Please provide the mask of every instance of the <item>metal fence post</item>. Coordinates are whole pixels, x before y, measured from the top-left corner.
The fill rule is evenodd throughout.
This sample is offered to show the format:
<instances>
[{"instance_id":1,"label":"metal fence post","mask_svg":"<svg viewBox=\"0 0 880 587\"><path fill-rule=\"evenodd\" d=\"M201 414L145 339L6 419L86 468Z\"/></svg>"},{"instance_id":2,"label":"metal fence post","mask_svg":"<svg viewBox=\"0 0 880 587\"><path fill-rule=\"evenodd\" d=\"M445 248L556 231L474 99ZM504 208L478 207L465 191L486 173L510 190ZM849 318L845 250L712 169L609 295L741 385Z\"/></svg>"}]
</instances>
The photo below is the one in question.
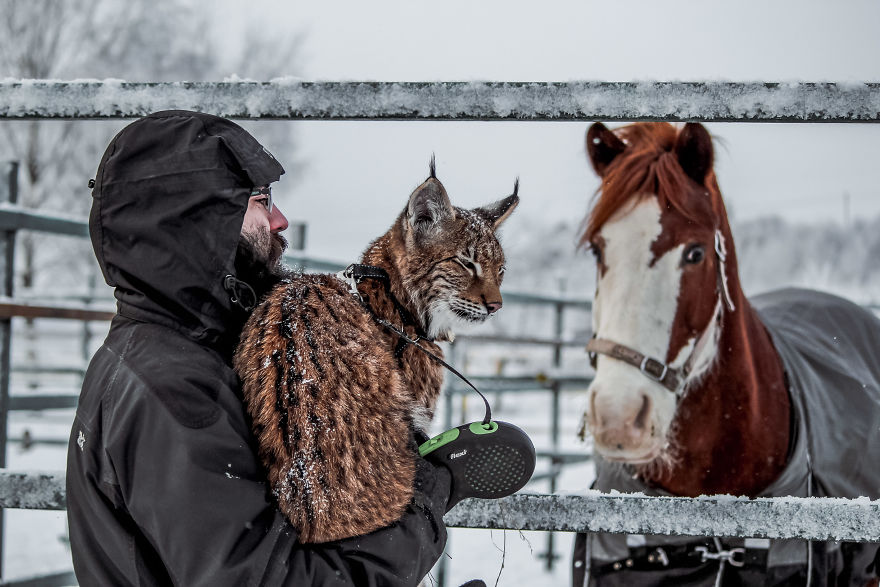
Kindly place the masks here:
<instances>
[{"instance_id":1,"label":"metal fence post","mask_svg":"<svg viewBox=\"0 0 880 587\"><path fill-rule=\"evenodd\" d=\"M554 305L554 337L556 341L553 347L553 354L552 365L556 371L561 366L562 354L562 346L561 341L563 333L564 310L565 304L557 301ZM555 454L559 449L559 426L560 396L561 386L559 380L554 380L551 386L552 399L551 418L551 436L552 450ZM552 531L547 533L547 550L542 556L546 558L546 569L551 572L556 559L561 557L554 552L555 535ZM549 481L551 494L555 493L557 486L557 475L550 474ZM551 473L555 470L556 458L551 458Z\"/></svg>"},{"instance_id":2,"label":"metal fence post","mask_svg":"<svg viewBox=\"0 0 880 587\"><path fill-rule=\"evenodd\" d=\"M11 356L10 352L12 324L11 318L0 319L0 468L6 468L7 437ZM0 276L2 283L0 294L11 298L13 291L14 267L14 254L16 229L5 230L0 241ZM6 162L0 189L0 203L16 204L18 197L18 161ZM3 575L3 538L5 527L4 512L0 507L0 579Z\"/></svg>"},{"instance_id":3,"label":"metal fence post","mask_svg":"<svg viewBox=\"0 0 880 587\"><path fill-rule=\"evenodd\" d=\"M87 320L83 320L83 327L81 345L81 352L83 365L87 366L91 357L91 341L92 337L91 328L91 322ZM84 300L85 304L90 304L94 302L96 295L97 277L93 269L88 278L88 291Z\"/></svg>"}]
</instances>

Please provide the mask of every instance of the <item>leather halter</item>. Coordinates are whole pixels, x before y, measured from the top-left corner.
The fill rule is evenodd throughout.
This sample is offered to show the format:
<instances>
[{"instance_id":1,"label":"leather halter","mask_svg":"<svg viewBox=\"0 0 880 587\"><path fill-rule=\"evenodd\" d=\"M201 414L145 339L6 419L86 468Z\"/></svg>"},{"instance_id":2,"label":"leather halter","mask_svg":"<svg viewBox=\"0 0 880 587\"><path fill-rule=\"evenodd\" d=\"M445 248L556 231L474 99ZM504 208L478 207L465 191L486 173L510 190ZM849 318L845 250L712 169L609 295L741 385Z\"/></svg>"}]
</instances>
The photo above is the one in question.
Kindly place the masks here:
<instances>
[{"instance_id":1,"label":"leather halter","mask_svg":"<svg viewBox=\"0 0 880 587\"><path fill-rule=\"evenodd\" d=\"M591 365L595 370L597 354L602 354L636 367L647 377L659 383L665 388L680 397L684 393L685 384L706 341L712 324L710 320L709 325L700 335L687 359L681 368L674 368L663 362L624 345L608 340L594 337L588 342L586 349L589 355ZM718 320L720 327L722 301L731 313L735 310L728 285L725 267L727 253L721 230L715 230L715 251L719 261L717 267L716 294L719 300L718 309L712 320Z\"/></svg>"}]
</instances>

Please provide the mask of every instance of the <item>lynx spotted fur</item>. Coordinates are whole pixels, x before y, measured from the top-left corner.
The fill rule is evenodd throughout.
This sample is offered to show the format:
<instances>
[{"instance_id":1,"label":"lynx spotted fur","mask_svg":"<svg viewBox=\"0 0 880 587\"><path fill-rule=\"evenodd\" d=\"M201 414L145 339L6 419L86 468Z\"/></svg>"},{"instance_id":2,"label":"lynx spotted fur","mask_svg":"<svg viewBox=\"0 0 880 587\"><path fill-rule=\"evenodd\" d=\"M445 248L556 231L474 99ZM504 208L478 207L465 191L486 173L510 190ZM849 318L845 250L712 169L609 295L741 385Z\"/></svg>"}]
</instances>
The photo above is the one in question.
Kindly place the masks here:
<instances>
[{"instance_id":1,"label":"lynx spotted fur","mask_svg":"<svg viewBox=\"0 0 880 587\"><path fill-rule=\"evenodd\" d=\"M350 291L351 285L332 275L297 275L275 288L254 311L244 329L234 362L242 382L246 407L252 419L261 457L280 507L300 533L301 542L318 543L366 533L398 520L412 499L416 454L412 431L427 432L443 377L442 367L415 346L399 342L399 337L376 322L374 316L392 323L439 357L443 353L434 341L450 340L456 323L480 323L501 306L500 286L504 268L504 254L494 232L519 203L517 193L485 207L468 210L453 207L431 164L431 176L410 195L409 202L390 230L371 244L362 257L362 264L383 268L389 280L363 279L356 285L363 302Z\"/></svg>"}]
</instances>

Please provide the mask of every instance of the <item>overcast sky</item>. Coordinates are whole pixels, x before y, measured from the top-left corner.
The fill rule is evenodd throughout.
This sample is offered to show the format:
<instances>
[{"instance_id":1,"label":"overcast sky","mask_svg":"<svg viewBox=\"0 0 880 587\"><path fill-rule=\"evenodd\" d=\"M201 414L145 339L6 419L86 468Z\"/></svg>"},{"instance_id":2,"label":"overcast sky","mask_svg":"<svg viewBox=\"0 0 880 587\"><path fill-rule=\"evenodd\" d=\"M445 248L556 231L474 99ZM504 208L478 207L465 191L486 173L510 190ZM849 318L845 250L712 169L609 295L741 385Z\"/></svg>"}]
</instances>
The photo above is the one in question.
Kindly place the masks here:
<instances>
[{"instance_id":1,"label":"overcast sky","mask_svg":"<svg viewBox=\"0 0 880 587\"><path fill-rule=\"evenodd\" d=\"M215 4L222 37L231 47L246 34L301 35L301 59L279 75L296 75L309 80L418 81L422 80L553 81L579 80L880 81L880 1L611 1L597 2L443 1L298 2L267 0L224 0ZM290 218L309 223L309 251L313 256L353 261L371 239L384 232L402 208L411 190L425 178L431 153L436 153L439 175L455 204L473 208L508 194L516 176L520 176L522 203L505 232L521 230L526 223L581 219L597 183L584 156L583 141L588 124L569 122L315 122L273 122L290 126L297 136L299 165L287 164L289 177L279 184L279 200ZM736 219L776 214L794 221L844 221L847 200L850 217L880 215L880 124L768 124L721 123L707 126L719 141L716 166L723 195Z\"/></svg>"}]
</instances>

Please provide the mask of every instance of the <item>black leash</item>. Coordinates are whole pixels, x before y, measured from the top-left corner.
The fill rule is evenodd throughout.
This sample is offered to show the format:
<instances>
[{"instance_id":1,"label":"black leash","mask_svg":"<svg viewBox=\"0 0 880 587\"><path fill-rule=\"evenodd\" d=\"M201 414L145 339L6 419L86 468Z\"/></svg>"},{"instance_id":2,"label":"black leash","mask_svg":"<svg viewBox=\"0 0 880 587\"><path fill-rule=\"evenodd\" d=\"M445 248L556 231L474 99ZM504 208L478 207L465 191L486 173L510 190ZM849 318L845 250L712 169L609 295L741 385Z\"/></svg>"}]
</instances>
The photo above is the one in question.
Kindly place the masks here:
<instances>
[{"instance_id":1,"label":"black leash","mask_svg":"<svg viewBox=\"0 0 880 587\"><path fill-rule=\"evenodd\" d=\"M389 322L377 316L370 306L364 301L356 287L361 279L370 278L382 281L388 294L395 306L405 325L408 319L420 332L420 328L411 315L402 305L393 294L390 289L390 278L387 272L381 267L359 264L352 264L338 275L342 280L347 282L351 287L351 292L358 297L376 322L394 333L403 341L414 346L426 354L435 361L457 376L480 396L485 405L485 414L482 424L489 424L491 420L491 407L486 397L462 374L438 356L418 343L417 339L410 338L406 333ZM399 359L405 345L398 344L394 355ZM418 338L434 342L429 338L419 333Z\"/></svg>"}]
</instances>

